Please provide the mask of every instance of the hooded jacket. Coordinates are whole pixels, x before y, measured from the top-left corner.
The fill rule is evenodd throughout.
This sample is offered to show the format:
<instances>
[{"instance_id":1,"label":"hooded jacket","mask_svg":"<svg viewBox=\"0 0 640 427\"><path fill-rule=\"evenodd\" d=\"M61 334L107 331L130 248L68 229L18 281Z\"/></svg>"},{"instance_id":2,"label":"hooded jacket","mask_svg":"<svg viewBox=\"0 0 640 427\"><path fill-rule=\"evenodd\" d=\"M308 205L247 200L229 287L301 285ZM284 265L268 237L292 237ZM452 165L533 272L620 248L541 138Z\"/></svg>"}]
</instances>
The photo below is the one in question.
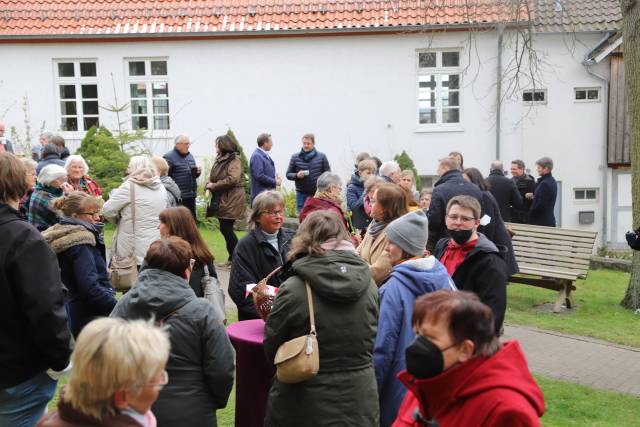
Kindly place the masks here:
<instances>
[{"instance_id":1,"label":"hooded jacket","mask_svg":"<svg viewBox=\"0 0 640 427\"><path fill-rule=\"evenodd\" d=\"M153 316L157 321L168 327L171 349L166 369L169 376L169 382L162 390L152 408L160 426L169 426L209 427L217 425L215 410L225 407L233 385L234 365L233 351L224 326L216 317L214 309L206 299L196 297L186 280L171 273L156 269L145 269L140 274L134 287L121 298L110 316L128 319L147 319Z\"/></svg>"},{"instance_id":2,"label":"hooded jacket","mask_svg":"<svg viewBox=\"0 0 640 427\"><path fill-rule=\"evenodd\" d=\"M51 250L39 232L30 224L20 217L20 212L0 202L0 322L2 329L0 336L0 389L12 387L26 381L49 368L60 371L66 367L71 353L70 344L70 335L67 325L67 317L64 307L63 287L55 254Z\"/></svg>"},{"instance_id":3,"label":"hooded jacket","mask_svg":"<svg viewBox=\"0 0 640 427\"><path fill-rule=\"evenodd\" d=\"M480 203L482 199L482 193L476 185L465 181L460 170L450 170L443 174L435 184L432 196L432 200L428 210L429 230L427 249L433 252L436 244L439 240L448 236L445 221L446 207L449 201L454 197L460 195L467 195L476 198Z\"/></svg>"},{"instance_id":4,"label":"hooded jacket","mask_svg":"<svg viewBox=\"0 0 640 427\"><path fill-rule=\"evenodd\" d=\"M230 296L238 308L238 320L256 319L260 318L255 309L251 295L246 296L246 284L256 284L274 270L286 262L289 250L290 242L295 233L287 228L281 228L278 233L278 251L268 241L261 229L253 229L238 242L232 260L228 290ZM278 287L284 280L284 274L275 274L267 284Z\"/></svg>"},{"instance_id":5,"label":"hooded jacket","mask_svg":"<svg viewBox=\"0 0 640 427\"><path fill-rule=\"evenodd\" d=\"M397 380L397 374L406 368L405 355L405 348L414 340L415 335L411 321L416 299L420 296L440 289L455 290L455 287L444 266L434 256L406 261L394 267L389 278L380 289L380 314L374 352L374 363L380 400L381 427L390 426L395 419L407 389Z\"/></svg>"},{"instance_id":6,"label":"hooded jacket","mask_svg":"<svg viewBox=\"0 0 640 427\"><path fill-rule=\"evenodd\" d=\"M473 292L479 297L482 302L491 308L495 316L496 334L499 334L504 319L506 308L506 285L509 277L507 265L504 260L506 256L506 248L502 246L498 247L482 234L478 233L479 237L475 246L467 254L452 276L453 281L458 289ZM433 255L440 260L447 249L449 239L440 239Z\"/></svg>"},{"instance_id":7,"label":"hooded jacket","mask_svg":"<svg viewBox=\"0 0 640 427\"><path fill-rule=\"evenodd\" d=\"M106 220L117 225L112 248L115 255L122 257L131 256L135 240L135 254L137 258L137 265L141 264L151 243L161 237L158 229L160 212L166 208L167 204L166 191L158 176L138 175L130 175L127 180L111 193L108 201L104 204L102 212ZM130 197L131 186L135 186L135 237L134 235Z\"/></svg>"},{"instance_id":8,"label":"hooded jacket","mask_svg":"<svg viewBox=\"0 0 640 427\"><path fill-rule=\"evenodd\" d=\"M326 251L322 256L304 256L293 263L294 275L281 285L265 327L264 346L267 359L272 363L278 347L286 341L309 333L310 323L305 280L309 283L312 291L320 361L320 369L315 377L297 384L283 384L275 378L269 394L265 425L282 427L291 426L377 426L379 421L378 397L372 355L374 345L378 313L378 290L369 273L368 266L354 253L347 251Z\"/></svg>"},{"instance_id":9,"label":"hooded jacket","mask_svg":"<svg viewBox=\"0 0 640 427\"><path fill-rule=\"evenodd\" d=\"M172 178L168 176L161 176L160 180L165 188L167 196L167 207L173 207L177 206L182 203L181 190Z\"/></svg>"},{"instance_id":10,"label":"hooded jacket","mask_svg":"<svg viewBox=\"0 0 640 427\"><path fill-rule=\"evenodd\" d=\"M93 228L90 224L68 218L64 218L60 223L53 226L43 232L43 236L57 256L63 282L69 291L68 310L70 327L75 338L84 326L98 316L108 316L111 312L116 303L115 292L110 283L105 258L105 246L100 240L97 229Z\"/></svg>"},{"instance_id":11,"label":"hooded jacket","mask_svg":"<svg viewBox=\"0 0 640 427\"><path fill-rule=\"evenodd\" d=\"M473 426L484 427L527 427L540 426L539 418L544 414L544 397L536 382L529 372L526 359L517 340L504 343L501 349L491 357L479 356L451 368L433 378L422 380L416 378L406 371L402 372L399 377L408 390L393 427L421 427L427 425L415 419L417 410L423 419L430 421L441 427Z\"/></svg>"},{"instance_id":12,"label":"hooded jacket","mask_svg":"<svg viewBox=\"0 0 640 427\"><path fill-rule=\"evenodd\" d=\"M346 199L348 210L353 210L356 204L361 198L364 192L364 184L359 176L357 172L352 175L349 183L347 186Z\"/></svg>"}]
</instances>

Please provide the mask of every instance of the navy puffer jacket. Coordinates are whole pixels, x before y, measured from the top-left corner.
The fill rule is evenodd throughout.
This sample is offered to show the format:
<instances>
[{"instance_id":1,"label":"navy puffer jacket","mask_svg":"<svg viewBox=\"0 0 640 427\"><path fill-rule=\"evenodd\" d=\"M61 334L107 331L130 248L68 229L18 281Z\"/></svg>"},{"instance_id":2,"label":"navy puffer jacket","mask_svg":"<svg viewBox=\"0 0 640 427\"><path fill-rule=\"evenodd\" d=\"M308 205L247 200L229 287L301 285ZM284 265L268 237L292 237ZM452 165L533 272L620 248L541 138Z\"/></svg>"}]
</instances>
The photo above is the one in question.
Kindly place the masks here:
<instances>
[{"instance_id":1,"label":"navy puffer jacket","mask_svg":"<svg viewBox=\"0 0 640 427\"><path fill-rule=\"evenodd\" d=\"M196 178L192 172L192 168L196 166L195 160L191 152L184 155L174 148L174 149L168 152L164 155L164 159L168 162L169 166L168 176L173 179L180 189L182 198L194 198L197 194L197 185Z\"/></svg>"},{"instance_id":2,"label":"navy puffer jacket","mask_svg":"<svg viewBox=\"0 0 640 427\"><path fill-rule=\"evenodd\" d=\"M286 175L289 180L295 181L296 191L312 196L315 194L317 187L317 178L323 173L331 170L328 160L325 154L316 151L314 156L307 161L304 160L301 152L296 153L292 155ZM298 179L296 175L300 170L309 170L309 175L304 176L302 179Z\"/></svg>"}]
</instances>

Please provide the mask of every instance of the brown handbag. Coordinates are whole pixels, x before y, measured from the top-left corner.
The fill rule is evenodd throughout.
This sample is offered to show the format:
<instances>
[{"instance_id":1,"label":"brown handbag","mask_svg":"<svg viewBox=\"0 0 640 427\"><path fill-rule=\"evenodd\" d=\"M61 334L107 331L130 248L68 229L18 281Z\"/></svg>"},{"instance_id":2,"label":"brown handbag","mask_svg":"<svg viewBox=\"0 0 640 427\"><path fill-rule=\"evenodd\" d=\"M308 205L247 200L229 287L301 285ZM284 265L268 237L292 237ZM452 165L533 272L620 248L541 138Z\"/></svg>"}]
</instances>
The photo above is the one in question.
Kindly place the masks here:
<instances>
[{"instance_id":1,"label":"brown handbag","mask_svg":"<svg viewBox=\"0 0 640 427\"><path fill-rule=\"evenodd\" d=\"M295 384L309 379L315 376L319 370L319 349L316 334L314 309L311 290L309 284L305 282L306 289L309 308L310 322L310 330L309 334L298 337L283 343L277 350L274 360L277 369L276 374L278 381L289 384Z\"/></svg>"},{"instance_id":2,"label":"brown handbag","mask_svg":"<svg viewBox=\"0 0 640 427\"><path fill-rule=\"evenodd\" d=\"M126 292L132 288L136 281L138 275L137 258L135 252L136 245L135 230L135 184L130 181L130 198L132 222L133 234L133 245L131 255L122 257L117 255L117 246L118 228L113 240L113 253L109 267L109 279L112 286L117 291Z\"/></svg>"}]
</instances>

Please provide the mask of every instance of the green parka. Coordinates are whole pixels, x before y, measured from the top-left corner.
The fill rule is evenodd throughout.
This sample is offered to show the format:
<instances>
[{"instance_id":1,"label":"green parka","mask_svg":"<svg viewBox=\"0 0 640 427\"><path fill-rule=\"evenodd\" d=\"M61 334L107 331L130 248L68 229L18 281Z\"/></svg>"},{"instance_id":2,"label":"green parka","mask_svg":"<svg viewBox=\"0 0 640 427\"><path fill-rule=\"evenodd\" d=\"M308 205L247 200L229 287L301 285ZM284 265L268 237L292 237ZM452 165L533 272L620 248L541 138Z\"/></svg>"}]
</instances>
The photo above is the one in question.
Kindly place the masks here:
<instances>
[{"instance_id":1,"label":"green parka","mask_svg":"<svg viewBox=\"0 0 640 427\"><path fill-rule=\"evenodd\" d=\"M375 341L379 308L379 298L378 289L370 274L368 265L354 253L347 251L327 251L323 256L307 256L292 263L295 274L281 285L265 328L264 347L268 360L273 362L278 347L286 341L309 333L310 326L308 305L304 280L308 281L312 290L318 343L320 351L320 369L315 377L297 384L284 384L275 379L270 391L267 407L266 426L353 426L366 427L379 425L379 412L378 395L372 356Z\"/></svg>"}]
</instances>

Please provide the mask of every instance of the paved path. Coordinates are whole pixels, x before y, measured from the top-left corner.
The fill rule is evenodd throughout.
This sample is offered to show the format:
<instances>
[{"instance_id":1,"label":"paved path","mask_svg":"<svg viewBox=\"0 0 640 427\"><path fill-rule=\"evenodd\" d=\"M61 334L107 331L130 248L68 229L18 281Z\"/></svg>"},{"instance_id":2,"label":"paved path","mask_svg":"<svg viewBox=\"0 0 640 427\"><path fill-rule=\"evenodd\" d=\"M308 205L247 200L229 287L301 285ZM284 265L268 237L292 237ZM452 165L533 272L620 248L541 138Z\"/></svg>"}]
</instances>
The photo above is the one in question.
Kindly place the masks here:
<instances>
[{"instance_id":1,"label":"paved path","mask_svg":"<svg viewBox=\"0 0 640 427\"><path fill-rule=\"evenodd\" d=\"M520 341L528 360L531 371L551 378L583 384L591 387L611 390L640 396L640 349L618 345L586 337L575 336L529 327L506 325L504 339L516 339Z\"/></svg>"}]
</instances>

